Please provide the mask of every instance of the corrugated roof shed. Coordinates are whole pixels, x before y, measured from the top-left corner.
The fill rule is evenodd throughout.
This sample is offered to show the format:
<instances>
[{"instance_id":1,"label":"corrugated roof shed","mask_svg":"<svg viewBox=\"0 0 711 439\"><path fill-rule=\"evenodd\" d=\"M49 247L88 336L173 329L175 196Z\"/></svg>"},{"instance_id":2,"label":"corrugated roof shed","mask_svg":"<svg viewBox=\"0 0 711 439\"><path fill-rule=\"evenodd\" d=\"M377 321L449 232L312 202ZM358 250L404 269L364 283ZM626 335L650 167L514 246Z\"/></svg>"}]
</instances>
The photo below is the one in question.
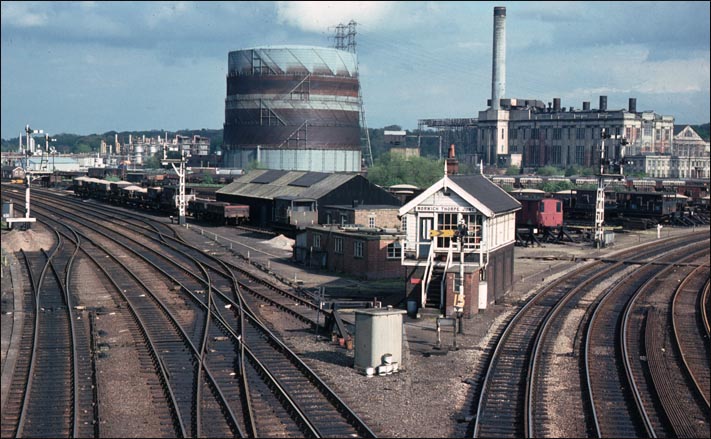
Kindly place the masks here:
<instances>
[{"instance_id":1,"label":"corrugated roof shed","mask_svg":"<svg viewBox=\"0 0 711 439\"><path fill-rule=\"evenodd\" d=\"M287 198L318 199L331 192L338 187L356 177L358 174L335 173L329 174L324 178L313 178L311 185L307 186L303 183L310 180L309 174L321 174L312 172L300 171L289 171L273 180L262 178L263 174L271 171L268 170L255 170L234 180L234 181L216 192L220 194L224 194L266 199ZM270 183L257 183L266 180ZM289 184L296 181L295 185Z\"/></svg>"}]
</instances>

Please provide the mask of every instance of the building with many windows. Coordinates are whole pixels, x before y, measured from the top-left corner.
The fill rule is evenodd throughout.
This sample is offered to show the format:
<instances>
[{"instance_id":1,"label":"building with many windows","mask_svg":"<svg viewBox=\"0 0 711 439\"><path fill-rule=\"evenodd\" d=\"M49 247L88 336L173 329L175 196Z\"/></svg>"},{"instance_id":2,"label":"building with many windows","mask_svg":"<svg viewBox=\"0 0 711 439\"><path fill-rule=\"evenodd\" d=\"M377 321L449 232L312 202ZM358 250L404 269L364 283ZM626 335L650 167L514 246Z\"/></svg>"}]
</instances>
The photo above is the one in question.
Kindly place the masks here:
<instances>
[{"instance_id":1,"label":"building with many windows","mask_svg":"<svg viewBox=\"0 0 711 439\"><path fill-rule=\"evenodd\" d=\"M708 155L704 156L683 156L661 155L656 154L654 155L638 155L626 158L625 175L643 174L648 177L659 178L702 179L709 179L710 160Z\"/></svg>"},{"instance_id":2,"label":"building with many windows","mask_svg":"<svg viewBox=\"0 0 711 439\"><path fill-rule=\"evenodd\" d=\"M479 113L478 126L478 145L485 163L492 165L504 165L508 156L520 154L523 167L553 166L563 168L572 166L597 167L600 149L603 142L603 129L614 137L604 140L609 159L617 159L622 153L626 156L653 154L670 154L673 149L674 117L660 115L652 111L637 111L635 98L630 98L628 109L607 109L607 96L600 96L599 108L591 110L589 102L583 102L583 109L560 107L560 98L555 98L552 105L545 106L540 100L502 99L499 110L488 109ZM624 151L620 149L621 138L627 142Z\"/></svg>"},{"instance_id":3,"label":"building with many windows","mask_svg":"<svg viewBox=\"0 0 711 439\"><path fill-rule=\"evenodd\" d=\"M698 135L694 129L687 125L674 136L674 145L672 154L683 157L709 157L710 151L710 143L706 141Z\"/></svg>"}]
</instances>

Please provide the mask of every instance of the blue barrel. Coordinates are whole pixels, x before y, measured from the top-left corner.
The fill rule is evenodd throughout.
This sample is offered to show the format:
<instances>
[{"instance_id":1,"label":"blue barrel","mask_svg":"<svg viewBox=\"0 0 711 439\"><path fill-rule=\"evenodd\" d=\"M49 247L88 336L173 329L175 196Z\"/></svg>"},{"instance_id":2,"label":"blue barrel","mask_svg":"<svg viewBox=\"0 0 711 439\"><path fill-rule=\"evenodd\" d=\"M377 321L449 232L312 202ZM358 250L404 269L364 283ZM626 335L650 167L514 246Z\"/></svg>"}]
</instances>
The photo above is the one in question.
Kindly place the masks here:
<instances>
[{"instance_id":1,"label":"blue barrel","mask_svg":"<svg viewBox=\"0 0 711 439\"><path fill-rule=\"evenodd\" d=\"M417 300L411 299L410 298L407 302L407 310L408 316L413 317L411 318L416 318L418 309L418 304Z\"/></svg>"}]
</instances>

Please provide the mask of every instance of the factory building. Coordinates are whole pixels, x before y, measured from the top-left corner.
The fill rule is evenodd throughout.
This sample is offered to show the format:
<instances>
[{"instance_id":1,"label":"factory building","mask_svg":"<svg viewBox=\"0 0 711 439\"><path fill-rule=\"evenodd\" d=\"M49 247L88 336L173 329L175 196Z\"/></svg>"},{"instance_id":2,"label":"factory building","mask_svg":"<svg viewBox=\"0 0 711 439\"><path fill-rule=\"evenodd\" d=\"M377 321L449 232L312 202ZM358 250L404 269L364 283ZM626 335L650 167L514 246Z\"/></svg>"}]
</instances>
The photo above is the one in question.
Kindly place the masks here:
<instances>
[{"instance_id":1,"label":"factory building","mask_svg":"<svg viewBox=\"0 0 711 439\"><path fill-rule=\"evenodd\" d=\"M488 109L479 113L478 139L483 161L491 165L502 165L514 155L520 154L523 167L554 166L564 168L571 166L593 167L597 165L597 156L602 140L603 128L607 133L620 138L606 140L606 147L612 154L610 158L617 159L622 151L618 149L622 137L628 142L624 152L624 156L650 154L670 154L673 144L674 117L662 116L650 111L637 112L635 99L630 97L628 109L611 110L607 108L607 96L600 96L600 107L592 110L589 102L583 102L583 110L567 109L560 106L560 99L555 98L552 106L545 106L541 101L512 99L501 99L500 110Z\"/></svg>"},{"instance_id":2,"label":"factory building","mask_svg":"<svg viewBox=\"0 0 711 439\"><path fill-rule=\"evenodd\" d=\"M506 98L506 7L494 7L494 18L491 99L487 101L488 108L478 113L478 119L426 119L418 121L420 128L429 127L441 130L466 130L473 133L474 142L465 152L471 158L467 161L502 167L520 165L526 168L553 166L564 168L572 166L595 167L603 130L613 136L619 136L617 140L607 139L606 144L609 159L617 159L623 152L625 156L655 154L671 154L674 146L674 117L661 115L649 110L638 110L636 98L629 98L627 108L608 108L607 96L599 96L599 105L594 109L589 101L583 101L581 106L563 106L560 98L555 98L547 104L537 99ZM620 137L629 142L624 151L619 149Z\"/></svg>"},{"instance_id":3,"label":"factory building","mask_svg":"<svg viewBox=\"0 0 711 439\"><path fill-rule=\"evenodd\" d=\"M223 166L247 169L251 163L258 162L261 168L292 171L337 172L361 172L360 124L361 106L359 94L360 87L355 53L332 48L305 46L277 46L245 49L229 52L223 147Z\"/></svg>"}]
</instances>

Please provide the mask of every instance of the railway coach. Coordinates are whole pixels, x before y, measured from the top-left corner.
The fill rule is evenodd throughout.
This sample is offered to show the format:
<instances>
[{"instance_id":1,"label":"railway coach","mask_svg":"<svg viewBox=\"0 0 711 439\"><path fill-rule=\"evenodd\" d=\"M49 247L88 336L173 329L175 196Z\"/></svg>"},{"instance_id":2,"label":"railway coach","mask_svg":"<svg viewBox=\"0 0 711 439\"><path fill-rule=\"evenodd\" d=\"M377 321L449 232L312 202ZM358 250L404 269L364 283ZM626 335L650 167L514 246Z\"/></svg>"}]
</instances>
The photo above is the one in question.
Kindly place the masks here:
<instances>
[{"instance_id":1,"label":"railway coach","mask_svg":"<svg viewBox=\"0 0 711 439\"><path fill-rule=\"evenodd\" d=\"M545 198L545 191L534 189L519 189L509 192L522 206L521 210L516 213L516 221L517 227L532 227L542 229L554 229L563 226L563 206L561 200L554 198Z\"/></svg>"}]
</instances>

